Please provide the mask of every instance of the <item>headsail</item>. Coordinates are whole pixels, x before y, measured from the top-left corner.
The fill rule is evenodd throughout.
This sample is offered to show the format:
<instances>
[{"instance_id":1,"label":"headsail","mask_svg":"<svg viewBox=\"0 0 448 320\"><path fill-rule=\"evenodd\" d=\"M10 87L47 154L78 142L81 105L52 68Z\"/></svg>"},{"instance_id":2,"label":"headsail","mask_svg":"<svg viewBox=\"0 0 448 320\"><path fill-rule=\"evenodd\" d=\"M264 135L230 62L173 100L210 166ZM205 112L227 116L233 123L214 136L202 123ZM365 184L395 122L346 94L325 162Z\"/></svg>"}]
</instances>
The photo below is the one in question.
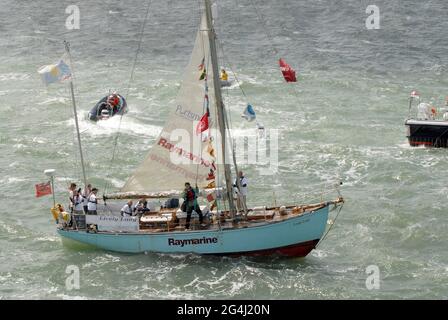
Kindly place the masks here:
<instances>
[{"instance_id":1,"label":"headsail","mask_svg":"<svg viewBox=\"0 0 448 320\"><path fill-rule=\"evenodd\" d=\"M210 56L210 49L205 14L203 15L196 38L194 47L189 64L185 71L179 93L175 104L169 107L171 111L168 119L160 135L144 160L122 188L120 192L164 192L183 189L183 185L187 181L193 185L197 182L199 188L204 188L211 184L210 177L222 177L223 173L217 172L218 168L217 164L223 161L214 157L222 157L219 153L221 142L216 117L217 111L214 96L213 77ZM200 121L205 124L204 115L209 112L208 128L201 126ZM204 130L197 130L199 124ZM215 185L221 185L217 179Z\"/></svg>"}]
</instances>

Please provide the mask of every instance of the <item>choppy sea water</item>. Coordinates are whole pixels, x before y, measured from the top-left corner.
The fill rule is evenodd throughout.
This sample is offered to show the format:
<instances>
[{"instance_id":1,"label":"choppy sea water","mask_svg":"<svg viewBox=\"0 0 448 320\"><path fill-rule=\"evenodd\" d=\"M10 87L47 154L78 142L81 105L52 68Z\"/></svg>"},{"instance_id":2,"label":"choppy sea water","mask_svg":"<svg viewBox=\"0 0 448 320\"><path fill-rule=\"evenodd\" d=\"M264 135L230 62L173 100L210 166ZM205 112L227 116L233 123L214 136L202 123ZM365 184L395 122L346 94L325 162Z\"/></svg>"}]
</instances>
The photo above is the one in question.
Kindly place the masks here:
<instances>
[{"instance_id":1,"label":"choppy sea water","mask_svg":"<svg viewBox=\"0 0 448 320\"><path fill-rule=\"evenodd\" d=\"M311 190L320 190L340 180L346 203L332 231L320 246L304 259L263 259L203 257L192 255L128 255L62 245L49 212L51 197L35 199L34 184L44 181L43 169L55 168L58 173L56 196L64 202L68 181L81 181L68 89L62 85L44 88L36 72L37 68L58 58L63 52L62 39L70 40L75 67L77 99L81 115L85 115L94 103L111 89L127 94L130 111L122 120L116 163L111 164L110 152L119 123L118 118L99 124L91 124L83 116L80 123L88 165L87 172L94 185L120 187L144 157L167 117L166 106L174 102L183 70L188 61L199 18L199 1L152 1L133 81L128 85L146 4L142 1L77 1L81 14L80 29L70 31L65 28L67 2L0 0L0 298L61 299L162 299L166 298L207 299L417 299L447 298L448 260L446 253L447 236L447 150L412 148L407 145L404 126L409 92L417 88L424 98L441 106L447 93L446 16L448 5L443 1L376 1L381 17L379 30L367 30L365 25L367 1L283 1L274 5L268 1L225 0L219 2L216 24L222 49L220 56L223 65L232 68L240 79L247 98L236 87L224 92L226 104L231 110L233 128L242 131L255 130L254 125L242 121L239 115L247 102L253 105L260 120L267 129L279 129L279 171L267 179L255 165L242 166L250 182L249 204L271 204L275 195L277 203L292 202ZM298 83L290 85L283 82L276 63L280 55L298 71ZM67 290L65 269L70 265L80 267L80 290ZM380 289L368 290L366 286L366 267L376 265L380 272ZM255 2L267 28L260 21L251 2ZM280 54L273 54L273 45Z\"/></svg>"}]
</instances>

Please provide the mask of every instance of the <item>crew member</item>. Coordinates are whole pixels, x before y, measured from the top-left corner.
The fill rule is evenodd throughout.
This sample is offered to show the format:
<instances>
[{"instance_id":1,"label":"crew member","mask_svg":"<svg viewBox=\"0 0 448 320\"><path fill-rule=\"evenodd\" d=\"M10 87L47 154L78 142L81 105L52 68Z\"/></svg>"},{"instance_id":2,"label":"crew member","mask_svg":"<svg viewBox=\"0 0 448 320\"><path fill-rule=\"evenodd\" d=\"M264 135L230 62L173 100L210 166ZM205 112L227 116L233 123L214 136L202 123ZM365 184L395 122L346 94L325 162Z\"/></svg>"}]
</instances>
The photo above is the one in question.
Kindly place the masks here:
<instances>
[{"instance_id":1,"label":"crew member","mask_svg":"<svg viewBox=\"0 0 448 320\"><path fill-rule=\"evenodd\" d=\"M199 217L200 224L202 225L203 221L203 215L201 210L197 202L197 196L199 192L197 185L195 189L191 187L190 183L186 182L185 185L185 189L183 195L183 197L185 205L185 209L187 213L186 223L185 228L189 230L192 211L195 210Z\"/></svg>"},{"instance_id":2,"label":"crew member","mask_svg":"<svg viewBox=\"0 0 448 320\"><path fill-rule=\"evenodd\" d=\"M132 216L133 211L132 209L133 201L131 200L129 200L123 207L121 210L121 214L123 217L128 216Z\"/></svg>"},{"instance_id":3,"label":"crew member","mask_svg":"<svg viewBox=\"0 0 448 320\"><path fill-rule=\"evenodd\" d=\"M107 104L110 106L112 113L112 115L116 114L119 110L119 101L120 101L117 94L112 94L111 96L110 94L107 100Z\"/></svg>"},{"instance_id":4,"label":"crew member","mask_svg":"<svg viewBox=\"0 0 448 320\"><path fill-rule=\"evenodd\" d=\"M148 207L148 203L146 199L143 198L139 200L134 207L134 215L141 215L151 210Z\"/></svg>"},{"instance_id":5,"label":"crew member","mask_svg":"<svg viewBox=\"0 0 448 320\"><path fill-rule=\"evenodd\" d=\"M85 187L83 194L82 192L83 201L83 205L84 213L87 214L88 212L88 199L92 191L92 187L91 184L88 184L86 188Z\"/></svg>"},{"instance_id":6,"label":"crew member","mask_svg":"<svg viewBox=\"0 0 448 320\"><path fill-rule=\"evenodd\" d=\"M98 189L97 188L93 188L91 193L89 197L88 198L88 214L97 215L97 206L98 202L97 197L97 193Z\"/></svg>"},{"instance_id":7,"label":"crew member","mask_svg":"<svg viewBox=\"0 0 448 320\"><path fill-rule=\"evenodd\" d=\"M247 210L246 201L248 190L248 182L242 171L239 171L239 172L238 176L240 185L237 194L237 202L238 210L242 210L246 211ZM236 181L235 179L234 187L238 188L238 186Z\"/></svg>"},{"instance_id":8,"label":"crew member","mask_svg":"<svg viewBox=\"0 0 448 320\"><path fill-rule=\"evenodd\" d=\"M224 68L222 69L221 70L221 74L220 79L223 81L228 81L228 75L225 70Z\"/></svg>"},{"instance_id":9,"label":"crew member","mask_svg":"<svg viewBox=\"0 0 448 320\"><path fill-rule=\"evenodd\" d=\"M82 214L83 212L83 197L81 193L81 188L80 188L76 191L75 189L74 200L74 211L72 211L76 214Z\"/></svg>"},{"instance_id":10,"label":"crew member","mask_svg":"<svg viewBox=\"0 0 448 320\"><path fill-rule=\"evenodd\" d=\"M68 190L69 190L69 207L70 213L73 213L75 203L74 198L74 197L76 190L76 185L75 183L71 183Z\"/></svg>"}]
</instances>

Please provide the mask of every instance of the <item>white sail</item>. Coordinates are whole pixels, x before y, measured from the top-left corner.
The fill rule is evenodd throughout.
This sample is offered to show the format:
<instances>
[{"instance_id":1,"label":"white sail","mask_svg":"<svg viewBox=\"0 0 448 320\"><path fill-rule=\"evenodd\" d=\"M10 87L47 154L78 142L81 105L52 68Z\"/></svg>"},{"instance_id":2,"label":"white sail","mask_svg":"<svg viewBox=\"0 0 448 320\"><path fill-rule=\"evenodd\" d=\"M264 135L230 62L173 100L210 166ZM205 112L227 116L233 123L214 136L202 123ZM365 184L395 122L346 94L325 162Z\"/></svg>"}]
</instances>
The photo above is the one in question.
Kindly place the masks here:
<instances>
[{"instance_id":1,"label":"white sail","mask_svg":"<svg viewBox=\"0 0 448 320\"><path fill-rule=\"evenodd\" d=\"M196 183L201 189L206 187L217 178L223 176L223 171L219 170L217 163L220 163L220 139L217 128L217 111L215 103L212 68L210 60L210 50L205 16L204 14L197 34L193 51L188 65L183 76L181 87L175 104L169 107L170 115L160 135L144 160L122 188L120 192L165 192L173 190L183 190L185 182L190 182L193 187ZM206 95L208 95L209 115L209 129L201 133L196 132L198 124L206 112ZM205 69L206 79L201 79ZM205 137L212 137L211 144Z\"/></svg>"}]
</instances>

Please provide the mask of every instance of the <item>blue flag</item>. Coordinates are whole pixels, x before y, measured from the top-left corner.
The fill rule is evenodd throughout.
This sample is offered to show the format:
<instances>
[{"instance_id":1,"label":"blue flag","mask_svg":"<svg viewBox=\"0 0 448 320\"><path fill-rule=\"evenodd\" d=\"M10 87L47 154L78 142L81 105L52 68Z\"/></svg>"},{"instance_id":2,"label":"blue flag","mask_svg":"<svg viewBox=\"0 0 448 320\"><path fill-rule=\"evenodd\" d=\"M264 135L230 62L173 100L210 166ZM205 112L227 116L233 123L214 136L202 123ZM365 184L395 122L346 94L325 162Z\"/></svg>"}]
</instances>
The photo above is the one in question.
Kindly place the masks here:
<instances>
[{"instance_id":1,"label":"blue flag","mask_svg":"<svg viewBox=\"0 0 448 320\"><path fill-rule=\"evenodd\" d=\"M256 116L255 112L250 104L248 104L242 115L242 117L246 119L246 120L250 122L254 120L255 120Z\"/></svg>"}]
</instances>

